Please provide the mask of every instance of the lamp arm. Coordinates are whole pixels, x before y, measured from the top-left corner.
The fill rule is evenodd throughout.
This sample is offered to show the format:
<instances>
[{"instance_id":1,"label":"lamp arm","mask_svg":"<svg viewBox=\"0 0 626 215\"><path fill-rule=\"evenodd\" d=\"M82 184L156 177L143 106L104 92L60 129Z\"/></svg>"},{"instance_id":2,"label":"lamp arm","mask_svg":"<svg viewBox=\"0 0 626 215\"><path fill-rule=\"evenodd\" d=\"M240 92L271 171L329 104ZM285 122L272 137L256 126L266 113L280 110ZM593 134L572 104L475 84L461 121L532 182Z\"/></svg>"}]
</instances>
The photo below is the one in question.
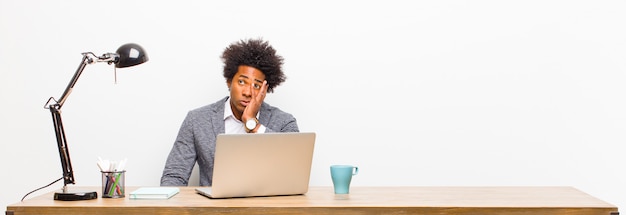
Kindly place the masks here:
<instances>
[{"instance_id":1,"label":"lamp arm","mask_svg":"<svg viewBox=\"0 0 626 215\"><path fill-rule=\"evenodd\" d=\"M94 62L93 58L89 57L94 53L83 53L83 57L81 62L79 66L59 100L56 100L52 97L49 99L44 107L50 110L52 117L61 163L63 172L64 186L64 191L66 191L66 185L75 183L74 179L72 166L70 158L69 151L65 134L61 117L61 109L64 103L69 95L72 91L75 84L82 73L86 65Z\"/></svg>"},{"instance_id":2,"label":"lamp arm","mask_svg":"<svg viewBox=\"0 0 626 215\"><path fill-rule=\"evenodd\" d=\"M69 95L72 91L75 84L82 73L87 64L89 64L93 63L93 58L90 58L89 54L94 55L91 53L83 53L83 58L78 68L69 83L62 95L58 101L56 101L59 109L60 109Z\"/></svg>"},{"instance_id":3,"label":"lamp arm","mask_svg":"<svg viewBox=\"0 0 626 215\"><path fill-rule=\"evenodd\" d=\"M53 122L56 135L57 144L59 152L63 173L64 185L64 190L65 192L66 184L75 184L72 166L70 158L69 151L64 130L62 122L61 115L60 106L51 105L49 109L52 115Z\"/></svg>"}]
</instances>

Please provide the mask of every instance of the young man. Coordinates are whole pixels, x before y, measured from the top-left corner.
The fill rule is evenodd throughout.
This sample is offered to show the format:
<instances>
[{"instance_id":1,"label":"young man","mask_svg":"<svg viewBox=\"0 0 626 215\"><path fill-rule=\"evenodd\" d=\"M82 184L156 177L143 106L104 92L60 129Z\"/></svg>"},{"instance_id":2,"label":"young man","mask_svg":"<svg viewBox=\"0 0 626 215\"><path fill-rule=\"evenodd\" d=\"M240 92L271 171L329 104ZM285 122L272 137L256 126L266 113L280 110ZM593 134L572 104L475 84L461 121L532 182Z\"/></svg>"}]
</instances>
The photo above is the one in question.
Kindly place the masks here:
<instances>
[{"instance_id":1,"label":"young man","mask_svg":"<svg viewBox=\"0 0 626 215\"><path fill-rule=\"evenodd\" d=\"M263 102L267 92L273 92L274 88L284 82L286 78L281 68L283 60L267 42L259 39L249 39L233 43L225 49L221 57L224 64L223 74L226 80L230 95L212 104L189 111L182 124L173 147L167 159L161 179L161 186L187 186L195 162L199 163L200 186L211 186L216 138L219 133L259 133L282 132L299 132L296 120L292 115Z\"/></svg>"}]
</instances>

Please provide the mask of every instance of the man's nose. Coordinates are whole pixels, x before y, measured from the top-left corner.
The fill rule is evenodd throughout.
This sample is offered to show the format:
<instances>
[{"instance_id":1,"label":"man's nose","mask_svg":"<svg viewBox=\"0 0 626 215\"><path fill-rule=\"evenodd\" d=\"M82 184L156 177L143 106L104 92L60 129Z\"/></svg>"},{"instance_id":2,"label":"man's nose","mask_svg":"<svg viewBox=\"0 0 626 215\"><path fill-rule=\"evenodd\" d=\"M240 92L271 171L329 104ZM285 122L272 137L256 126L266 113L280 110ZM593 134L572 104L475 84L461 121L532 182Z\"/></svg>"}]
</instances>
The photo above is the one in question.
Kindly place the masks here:
<instances>
[{"instance_id":1,"label":"man's nose","mask_svg":"<svg viewBox=\"0 0 626 215\"><path fill-rule=\"evenodd\" d=\"M242 94L246 96L251 96L251 94L250 85L246 85L248 84L244 85L242 90Z\"/></svg>"}]
</instances>

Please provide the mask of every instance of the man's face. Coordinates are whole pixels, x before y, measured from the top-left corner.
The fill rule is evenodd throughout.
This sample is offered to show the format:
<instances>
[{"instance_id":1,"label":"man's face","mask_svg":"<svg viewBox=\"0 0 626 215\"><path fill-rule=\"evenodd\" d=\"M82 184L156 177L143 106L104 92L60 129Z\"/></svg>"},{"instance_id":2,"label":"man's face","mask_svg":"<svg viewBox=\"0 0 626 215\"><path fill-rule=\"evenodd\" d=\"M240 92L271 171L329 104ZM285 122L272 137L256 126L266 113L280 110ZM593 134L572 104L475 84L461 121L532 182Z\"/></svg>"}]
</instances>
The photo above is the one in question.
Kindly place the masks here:
<instances>
[{"instance_id":1,"label":"man's face","mask_svg":"<svg viewBox=\"0 0 626 215\"><path fill-rule=\"evenodd\" d=\"M230 104L234 114L237 119L241 120L241 116L244 110L251 100L252 96L252 93L258 94L265 79L265 75L259 70L253 67L242 65L238 67L238 70L230 82L226 82L230 90Z\"/></svg>"}]
</instances>

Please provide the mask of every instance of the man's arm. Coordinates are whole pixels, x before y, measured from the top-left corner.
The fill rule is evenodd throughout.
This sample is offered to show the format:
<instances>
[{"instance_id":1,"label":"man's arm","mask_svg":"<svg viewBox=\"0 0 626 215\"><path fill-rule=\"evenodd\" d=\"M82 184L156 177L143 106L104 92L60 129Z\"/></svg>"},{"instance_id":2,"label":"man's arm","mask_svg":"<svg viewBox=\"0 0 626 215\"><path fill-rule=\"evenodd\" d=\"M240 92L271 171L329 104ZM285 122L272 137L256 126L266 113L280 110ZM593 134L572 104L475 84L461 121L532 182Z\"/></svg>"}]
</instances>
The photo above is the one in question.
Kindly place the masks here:
<instances>
[{"instance_id":1,"label":"man's arm","mask_svg":"<svg viewBox=\"0 0 626 215\"><path fill-rule=\"evenodd\" d=\"M265 126L266 128L265 133L289 132L299 132L299 130L296 119L291 114L275 109L271 115L271 117Z\"/></svg>"},{"instance_id":2,"label":"man's arm","mask_svg":"<svg viewBox=\"0 0 626 215\"><path fill-rule=\"evenodd\" d=\"M161 186L187 186L189 181L190 176L196 161L196 153L194 143L193 132L190 113L189 112L180 129L178 135L166 162L161 179Z\"/></svg>"}]
</instances>

